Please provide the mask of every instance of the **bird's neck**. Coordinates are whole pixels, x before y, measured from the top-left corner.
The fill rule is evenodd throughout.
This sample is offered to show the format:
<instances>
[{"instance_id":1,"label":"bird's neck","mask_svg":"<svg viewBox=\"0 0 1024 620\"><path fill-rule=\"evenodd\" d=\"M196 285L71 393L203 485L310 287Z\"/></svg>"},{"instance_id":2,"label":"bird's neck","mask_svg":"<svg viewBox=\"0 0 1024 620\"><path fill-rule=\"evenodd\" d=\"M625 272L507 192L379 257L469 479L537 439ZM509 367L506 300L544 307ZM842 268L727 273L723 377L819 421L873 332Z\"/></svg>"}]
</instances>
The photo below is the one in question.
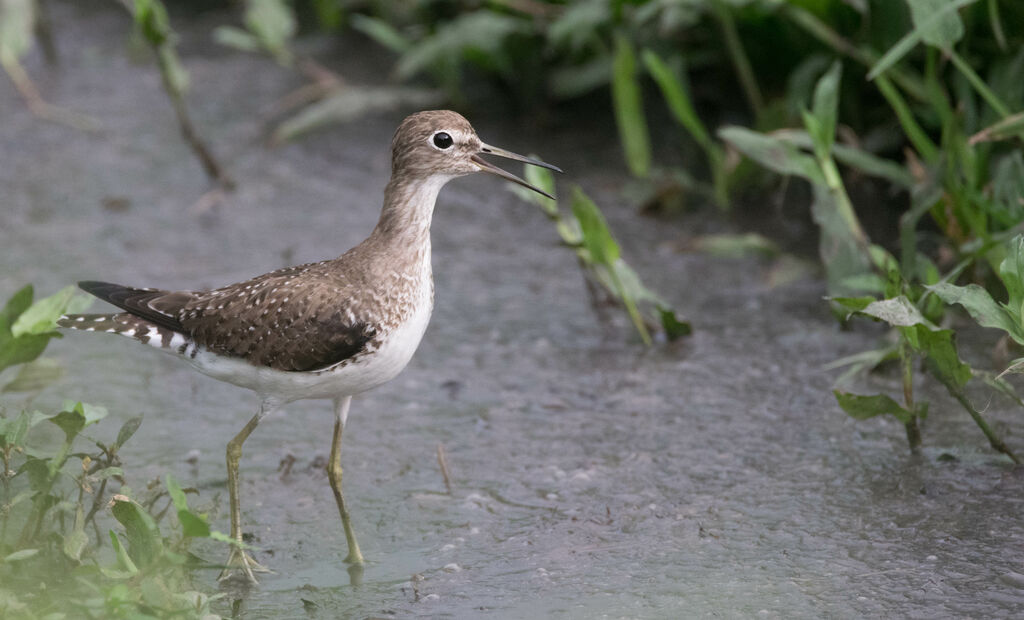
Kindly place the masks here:
<instances>
[{"instance_id":1,"label":"bird's neck","mask_svg":"<svg viewBox=\"0 0 1024 620\"><path fill-rule=\"evenodd\" d=\"M433 175L426 177L411 177L393 176L385 190L384 204L380 217L371 237L385 244L400 247L411 248L425 245L429 247L431 222L436 199L440 190L451 177Z\"/></svg>"}]
</instances>

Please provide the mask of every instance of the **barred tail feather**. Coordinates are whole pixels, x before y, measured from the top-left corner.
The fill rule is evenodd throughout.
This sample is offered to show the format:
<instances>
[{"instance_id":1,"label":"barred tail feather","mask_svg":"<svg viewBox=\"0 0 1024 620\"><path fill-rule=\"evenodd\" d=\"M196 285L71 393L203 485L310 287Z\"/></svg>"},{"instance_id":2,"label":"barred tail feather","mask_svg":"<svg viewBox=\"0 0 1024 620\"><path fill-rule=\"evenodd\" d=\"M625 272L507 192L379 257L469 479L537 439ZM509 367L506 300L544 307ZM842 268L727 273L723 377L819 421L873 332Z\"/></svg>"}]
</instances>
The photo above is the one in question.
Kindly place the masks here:
<instances>
[{"instance_id":1,"label":"barred tail feather","mask_svg":"<svg viewBox=\"0 0 1024 620\"><path fill-rule=\"evenodd\" d=\"M190 341L182 334L129 313L119 313L117 314L78 314L62 316L57 322L60 327L74 330L113 333L133 338L141 342L158 348L175 349L182 354Z\"/></svg>"}]
</instances>

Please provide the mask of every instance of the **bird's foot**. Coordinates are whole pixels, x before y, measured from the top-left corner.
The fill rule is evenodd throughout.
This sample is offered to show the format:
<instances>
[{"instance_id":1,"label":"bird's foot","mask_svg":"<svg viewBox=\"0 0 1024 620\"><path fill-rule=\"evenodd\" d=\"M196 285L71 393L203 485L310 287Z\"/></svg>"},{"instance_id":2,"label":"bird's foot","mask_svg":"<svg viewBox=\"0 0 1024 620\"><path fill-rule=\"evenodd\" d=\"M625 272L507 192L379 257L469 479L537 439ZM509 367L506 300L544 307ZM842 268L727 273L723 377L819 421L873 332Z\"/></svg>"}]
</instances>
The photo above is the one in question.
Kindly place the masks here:
<instances>
[{"instance_id":1,"label":"bird's foot","mask_svg":"<svg viewBox=\"0 0 1024 620\"><path fill-rule=\"evenodd\" d=\"M257 584L258 580L255 578L254 573L259 572L268 573L272 571L257 562L244 550L237 547L232 547L224 568L218 577L218 581L224 581L236 578L242 578L253 584Z\"/></svg>"}]
</instances>

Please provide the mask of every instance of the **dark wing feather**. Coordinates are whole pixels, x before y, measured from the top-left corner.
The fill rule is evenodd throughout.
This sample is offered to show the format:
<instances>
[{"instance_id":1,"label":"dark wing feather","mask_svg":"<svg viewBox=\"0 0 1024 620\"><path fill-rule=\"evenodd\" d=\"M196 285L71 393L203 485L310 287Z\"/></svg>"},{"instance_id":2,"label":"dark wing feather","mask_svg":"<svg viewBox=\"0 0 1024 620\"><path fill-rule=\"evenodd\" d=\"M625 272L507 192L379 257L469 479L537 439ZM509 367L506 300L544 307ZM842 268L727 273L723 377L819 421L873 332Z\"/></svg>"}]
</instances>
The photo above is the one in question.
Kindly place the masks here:
<instances>
[{"instance_id":1,"label":"dark wing feather","mask_svg":"<svg viewBox=\"0 0 1024 620\"><path fill-rule=\"evenodd\" d=\"M95 281L82 281L77 284L81 289L138 317L143 318L161 327L182 333L187 332L179 320L182 309L196 296L192 293L180 291L176 292L147 288L134 288L111 283Z\"/></svg>"},{"instance_id":2,"label":"dark wing feather","mask_svg":"<svg viewBox=\"0 0 1024 620\"><path fill-rule=\"evenodd\" d=\"M360 313L353 285L325 267L325 262L279 270L247 281L199 294L183 308L179 321L197 343L218 354L243 358L253 364L288 371L311 371L331 367L351 358L367 348L377 332L370 322Z\"/></svg>"}]
</instances>

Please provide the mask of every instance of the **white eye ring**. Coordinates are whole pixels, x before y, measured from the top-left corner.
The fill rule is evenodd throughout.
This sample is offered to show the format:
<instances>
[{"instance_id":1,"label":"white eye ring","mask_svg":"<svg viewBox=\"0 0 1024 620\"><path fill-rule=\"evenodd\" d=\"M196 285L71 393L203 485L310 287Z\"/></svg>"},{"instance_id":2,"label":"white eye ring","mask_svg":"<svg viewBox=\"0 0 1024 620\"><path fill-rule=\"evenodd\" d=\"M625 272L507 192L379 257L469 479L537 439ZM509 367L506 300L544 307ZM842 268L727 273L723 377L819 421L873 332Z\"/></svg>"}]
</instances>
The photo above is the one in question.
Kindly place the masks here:
<instances>
[{"instance_id":1,"label":"white eye ring","mask_svg":"<svg viewBox=\"0 0 1024 620\"><path fill-rule=\"evenodd\" d=\"M452 137L448 132L440 131L432 135L431 141L432 145L436 148L443 150L449 149L455 143Z\"/></svg>"}]
</instances>

